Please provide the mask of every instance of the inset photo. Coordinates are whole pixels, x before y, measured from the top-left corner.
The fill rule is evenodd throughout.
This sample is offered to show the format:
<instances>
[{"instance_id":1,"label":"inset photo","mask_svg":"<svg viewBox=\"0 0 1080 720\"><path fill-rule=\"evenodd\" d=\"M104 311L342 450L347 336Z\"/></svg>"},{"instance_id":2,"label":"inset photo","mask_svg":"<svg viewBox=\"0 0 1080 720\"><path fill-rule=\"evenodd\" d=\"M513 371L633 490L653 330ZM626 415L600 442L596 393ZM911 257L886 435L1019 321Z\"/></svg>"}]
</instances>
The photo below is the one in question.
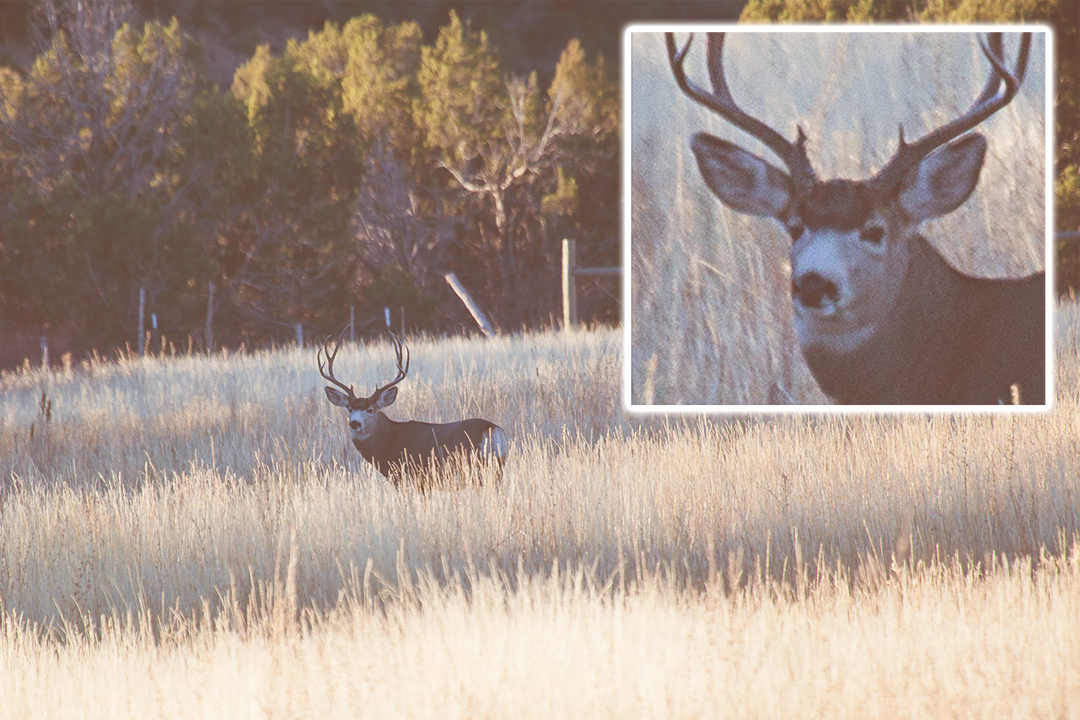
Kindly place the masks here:
<instances>
[{"instance_id":1,"label":"inset photo","mask_svg":"<svg viewBox=\"0 0 1080 720\"><path fill-rule=\"evenodd\" d=\"M624 403L633 411L837 411L1046 410L1051 402L1052 222L1051 32L1040 26L837 27L629 26L624 39L625 303Z\"/></svg>"}]
</instances>

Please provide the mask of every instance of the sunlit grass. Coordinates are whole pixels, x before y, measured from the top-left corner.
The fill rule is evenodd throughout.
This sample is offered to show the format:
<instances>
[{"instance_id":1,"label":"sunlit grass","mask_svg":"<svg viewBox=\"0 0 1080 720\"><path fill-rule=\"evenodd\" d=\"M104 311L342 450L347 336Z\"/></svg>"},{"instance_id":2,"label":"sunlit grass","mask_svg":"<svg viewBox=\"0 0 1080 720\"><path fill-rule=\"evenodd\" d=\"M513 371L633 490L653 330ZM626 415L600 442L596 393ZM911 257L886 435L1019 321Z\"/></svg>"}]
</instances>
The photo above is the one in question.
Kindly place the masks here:
<instances>
[{"instance_id":1,"label":"sunlit grass","mask_svg":"<svg viewBox=\"0 0 1080 720\"><path fill-rule=\"evenodd\" d=\"M1060 307L1057 337L1059 399L1053 412L1028 416L900 416L657 419L627 415L618 404L619 331L409 342L414 365L389 415L438 421L479 414L507 427L513 448L501 486L420 494L396 491L349 446L343 413L324 400L312 348L243 355L132 359L51 373L21 372L0 377L0 609L0 715L114 716L387 715L482 717L756 715L903 716L992 714L1001 703L1035 714L1068 715L1080 690L1077 645L1080 419L1080 316L1072 305ZM392 377L387 345L342 349L338 375L362 389Z\"/></svg>"}]
</instances>

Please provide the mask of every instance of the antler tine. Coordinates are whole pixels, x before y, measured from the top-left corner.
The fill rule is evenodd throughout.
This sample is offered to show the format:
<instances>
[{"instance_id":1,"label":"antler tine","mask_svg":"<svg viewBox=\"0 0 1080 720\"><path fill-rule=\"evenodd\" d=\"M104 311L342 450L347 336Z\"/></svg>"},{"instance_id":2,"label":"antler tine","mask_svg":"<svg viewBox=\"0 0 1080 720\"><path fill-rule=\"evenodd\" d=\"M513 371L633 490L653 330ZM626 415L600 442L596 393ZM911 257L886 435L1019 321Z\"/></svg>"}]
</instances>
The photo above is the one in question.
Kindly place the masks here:
<instances>
[{"instance_id":1,"label":"antler tine","mask_svg":"<svg viewBox=\"0 0 1080 720\"><path fill-rule=\"evenodd\" d=\"M744 131L757 138L773 151L787 166L796 184L804 186L814 183L816 175L809 161L805 148L806 137L802 127L798 126L798 137L793 144L769 126L743 111L735 102L726 81L722 58L724 33L708 33L707 63L714 92L708 92L688 79L684 64L693 39L693 34L681 49L677 49L673 32L665 33L669 62L679 88L694 101L715 112Z\"/></svg>"},{"instance_id":2,"label":"antler tine","mask_svg":"<svg viewBox=\"0 0 1080 720\"><path fill-rule=\"evenodd\" d=\"M328 335L317 354L317 359L321 376L328 381L336 385L347 392L350 398L354 397L354 391L352 386L348 386L334 378L333 364L342 342L344 333L348 328L347 325L339 335L332 353L327 348L332 335ZM327 367L325 372L323 366L322 355L325 351L327 358Z\"/></svg>"},{"instance_id":3,"label":"antler tine","mask_svg":"<svg viewBox=\"0 0 1080 720\"><path fill-rule=\"evenodd\" d=\"M895 187L915 165L934 150L973 128L1011 102L1016 94L1025 75L1032 34L1022 33L1015 71L1006 68L1002 33L990 33L986 40L978 36L980 48L991 66L991 72L983 89L966 113L933 131L911 144L905 143L902 126L900 130L900 146L895 155L878 174L874 180L888 189Z\"/></svg>"},{"instance_id":4,"label":"antler tine","mask_svg":"<svg viewBox=\"0 0 1080 720\"><path fill-rule=\"evenodd\" d=\"M401 382L406 376L408 372L410 360L411 359L407 348L404 349L405 353L405 359L404 368L402 365L402 355L403 349L401 339L394 333L390 332L391 337L395 347L397 374L394 380L387 384L376 388L374 395L377 395Z\"/></svg>"}]
</instances>

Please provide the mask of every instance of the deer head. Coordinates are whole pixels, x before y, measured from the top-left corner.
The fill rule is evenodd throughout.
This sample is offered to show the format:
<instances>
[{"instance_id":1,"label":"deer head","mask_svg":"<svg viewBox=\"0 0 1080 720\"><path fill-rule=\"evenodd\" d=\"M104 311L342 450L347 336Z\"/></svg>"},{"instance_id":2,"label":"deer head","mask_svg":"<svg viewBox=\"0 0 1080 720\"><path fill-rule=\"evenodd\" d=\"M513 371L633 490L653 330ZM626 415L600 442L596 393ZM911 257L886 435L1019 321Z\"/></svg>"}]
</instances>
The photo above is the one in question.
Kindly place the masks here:
<instances>
[{"instance_id":1,"label":"deer head","mask_svg":"<svg viewBox=\"0 0 1080 720\"><path fill-rule=\"evenodd\" d=\"M1023 33L1014 69L1007 68L1001 32L978 41L990 68L983 90L964 114L909 144L901 126L897 152L877 174L866 180L819 180L807 156L805 134L800 126L793 142L742 110L734 100L726 81L722 57L724 34L710 33L707 38L707 62L712 92L690 82L683 66L694 36L679 48L672 33L665 33L669 62L678 86L690 98L762 141L784 163L784 170L730 142L704 133L694 134L690 144L707 187L725 204L741 213L772 218L783 226L791 238L791 290L797 335L805 353L819 349L832 355L848 354L879 334L880 327L896 322L898 299L919 281L910 277L925 261L921 257L934 252L916 232L922 221L950 213L966 201L975 189L987 147L985 138L971 130L1011 101L1024 77L1032 35Z\"/></svg>"},{"instance_id":2,"label":"deer head","mask_svg":"<svg viewBox=\"0 0 1080 720\"><path fill-rule=\"evenodd\" d=\"M354 442L368 439L375 430L381 410L394 403L397 393L397 385L406 377L409 367L409 356L406 348L403 365L403 352L401 340L395 334L390 333L395 348L397 375L390 383L377 387L372 394L366 397L356 397L353 388L337 380L334 375L333 364L342 342L344 330L339 336L332 351L328 349L331 336L327 337L317 355L320 373L322 377L338 387L324 387L326 396L333 405L346 408L349 414L350 435ZM327 366L324 371L322 357L323 352L327 358Z\"/></svg>"}]
</instances>

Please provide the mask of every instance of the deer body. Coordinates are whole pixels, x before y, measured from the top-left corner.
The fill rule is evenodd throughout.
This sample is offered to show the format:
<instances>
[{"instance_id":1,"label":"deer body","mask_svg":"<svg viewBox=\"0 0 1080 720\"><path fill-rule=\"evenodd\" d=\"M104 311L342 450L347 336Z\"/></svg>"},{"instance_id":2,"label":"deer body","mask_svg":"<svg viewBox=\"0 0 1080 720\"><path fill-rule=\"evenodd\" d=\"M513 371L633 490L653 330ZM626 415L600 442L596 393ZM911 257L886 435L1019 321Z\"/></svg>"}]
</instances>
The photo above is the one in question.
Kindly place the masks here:
<instances>
[{"instance_id":1,"label":"deer body","mask_svg":"<svg viewBox=\"0 0 1080 720\"><path fill-rule=\"evenodd\" d=\"M708 61L713 93L692 85L682 66L691 43L676 51L673 35L667 34L669 58L679 86L689 96L765 142L788 166L787 172L729 142L701 132L690 143L706 186L724 203L738 212L772 218L790 234L791 293L797 336L806 362L823 391L842 404L996 404L1012 400L1015 386L1023 403L1045 403L1045 278L1043 272L1019 279L974 278L953 268L917 230L923 221L950 213L966 201L977 185L987 146L985 138L969 130L1011 100L1023 77L1030 37L1023 37L1015 75L1004 68L1002 38L995 33L982 48L993 69L983 92L968 113L909 145L901 135L897 154L877 175L867 180L818 180L806 154L803 132L793 144L737 107L728 89L722 67L722 35L709 34Z\"/></svg>"},{"instance_id":2,"label":"deer body","mask_svg":"<svg viewBox=\"0 0 1080 720\"><path fill-rule=\"evenodd\" d=\"M473 418L450 423L438 424L416 421L397 422L390 419L383 413L378 412L374 429L363 439L352 433L352 442L361 455L382 474L397 485L407 467L414 467L424 471L430 471L445 463L452 454L476 453L482 458L492 458L501 463L505 459L507 441L503 430L488 420Z\"/></svg>"},{"instance_id":3,"label":"deer body","mask_svg":"<svg viewBox=\"0 0 1080 720\"><path fill-rule=\"evenodd\" d=\"M395 422L380 412L376 428L367 439L353 439L353 443L362 456L371 463L387 478L396 481L407 466L430 466L443 463L454 453L479 453L481 457L494 456L501 461L505 455L506 438L502 430L492 422L476 418L443 424L435 424L417 421Z\"/></svg>"},{"instance_id":4,"label":"deer body","mask_svg":"<svg viewBox=\"0 0 1080 720\"><path fill-rule=\"evenodd\" d=\"M328 369L323 373L321 358L319 363L322 376L339 387L324 387L327 398L333 405L345 408L349 414L350 438L360 454L397 487L410 472L418 473L417 485L423 492L432 486L432 476L455 455L467 463L495 463L501 468L507 455L508 443L505 432L497 425L485 419L474 418L442 424L415 421L395 422L381 411L396 401L397 385L406 376L408 369L407 356L403 368L401 341L393 335L397 354L398 377L387 385L379 387L369 397L356 397L352 388L334 379L333 361L340 346L340 338L332 353L327 350L328 338L322 350L327 352Z\"/></svg>"}]
</instances>

